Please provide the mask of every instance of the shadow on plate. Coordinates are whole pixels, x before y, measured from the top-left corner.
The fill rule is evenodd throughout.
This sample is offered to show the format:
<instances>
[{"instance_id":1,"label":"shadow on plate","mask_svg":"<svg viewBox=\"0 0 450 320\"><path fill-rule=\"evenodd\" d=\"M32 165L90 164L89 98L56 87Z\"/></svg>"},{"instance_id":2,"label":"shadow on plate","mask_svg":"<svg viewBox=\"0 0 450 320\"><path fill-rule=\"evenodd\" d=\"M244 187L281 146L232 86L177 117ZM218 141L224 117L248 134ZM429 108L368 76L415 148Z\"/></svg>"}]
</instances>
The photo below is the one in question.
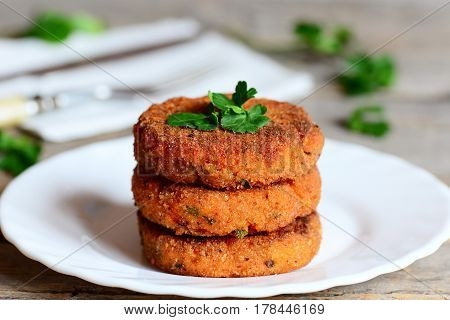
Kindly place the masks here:
<instances>
[{"instance_id":1,"label":"shadow on plate","mask_svg":"<svg viewBox=\"0 0 450 320\"><path fill-rule=\"evenodd\" d=\"M91 241L90 245L93 250L101 251L101 254L123 263L135 266L142 266L143 260L137 223L136 214L136 209L132 204L118 203L101 195L93 193L79 193L64 199L65 205L69 207L86 230L86 234L83 234L82 242Z\"/></svg>"}]
</instances>

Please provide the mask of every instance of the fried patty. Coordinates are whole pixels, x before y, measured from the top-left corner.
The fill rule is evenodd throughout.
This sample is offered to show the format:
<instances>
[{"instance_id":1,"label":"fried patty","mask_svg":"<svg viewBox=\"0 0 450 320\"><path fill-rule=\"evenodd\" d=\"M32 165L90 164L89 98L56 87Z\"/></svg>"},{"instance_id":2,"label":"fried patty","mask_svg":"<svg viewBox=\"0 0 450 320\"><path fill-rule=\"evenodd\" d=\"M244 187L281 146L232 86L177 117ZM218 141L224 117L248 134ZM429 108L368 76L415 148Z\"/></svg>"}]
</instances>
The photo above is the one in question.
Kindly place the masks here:
<instances>
[{"instance_id":1,"label":"fried patty","mask_svg":"<svg viewBox=\"0 0 450 320\"><path fill-rule=\"evenodd\" d=\"M292 222L295 218L307 215L317 207L320 197L321 181L318 169L313 167L313 170L299 179L287 182L277 183L263 187L229 191L212 189L196 186L173 183L164 178L140 176L135 169L132 181L132 189L136 204L144 217L173 231L177 234L187 234L201 236L225 235L233 233L255 233L263 231L272 231L285 226Z\"/></svg>"},{"instance_id":2,"label":"fried patty","mask_svg":"<svg viewBox=\"0 0 450 320\"><path fill-rule=\"evenodd\" d=\"M210 102L208 97L191 99L182 97L168 100L160 104L154 104L140 116L138 123L134 125L135 145L135 157L139 164L139 174L164 177L175 182L203 185L219 189L239 189L248 186L265 186L278 181L296 179L310 171L316 163L323 147L324 137L319 128L302 108L288 103L264 99L249 99L244 106L247 110L258 103L267 107L267 115L270 119L269 124L254 133L235 133L219 128L212 131L203 131L187 128L170 126L166 122L169 115L182 112L202 113L206 111Z\"/></svg>"},{"instance_id":3,"label":"fried patty","mask_svg":"<svg viewBox=\"0 0 450 320\"><path fill-rule=\"evenodd\" d=\"M319 249L321 238L321 226L317 212L304 217L298 218L292 223L285 227L273 232L247 236L240 239L235 237L228 236L220 237L203 237L181 236L174 235L171 231L149 221L139 214L139 225L145 257L151 265L167 272L182 275L206 277L242 277L270 275L289 272L304 266L310 262Z\"/></svg>"}]
</instances>

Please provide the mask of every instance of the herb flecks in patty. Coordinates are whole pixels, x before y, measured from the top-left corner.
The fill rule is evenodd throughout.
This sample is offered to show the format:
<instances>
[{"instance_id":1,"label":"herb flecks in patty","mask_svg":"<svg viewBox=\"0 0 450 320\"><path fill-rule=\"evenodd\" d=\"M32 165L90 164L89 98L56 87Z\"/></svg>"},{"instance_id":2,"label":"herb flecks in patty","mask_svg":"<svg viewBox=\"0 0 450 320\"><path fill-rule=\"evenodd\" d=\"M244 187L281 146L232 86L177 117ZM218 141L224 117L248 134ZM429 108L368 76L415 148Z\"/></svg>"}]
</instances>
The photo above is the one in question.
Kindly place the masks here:
<instances>
[{"instance_id":1,"label":"herb flecks in patty","mask_svg":"<svg viewBox=\"0 0 450 320\"><path fill-rule=\"evenodd\" d=\"M178 126L207 131L216 129L220 125L223 129L238 133L254 133L269 123L269 118L264 115L267 111L266 107L260 104L254 105L251 109L247 110L243 108L244 103L248 100L255 97L257 90L254 88L247 88L247 83L244 81L239 81L231 98L228 98L226 95L209 91L208 94L212 104L207 113L181 113L173 114L168 117L167 123L172 126Z\"/></svg>"},{"instance_id":2,"label":"herb flecks in patty","mask_svg":"<svg viewBox=\"0 0 450 320\"><path fill-rule=\"evenodd\" d=\"M275 265L274 261L272 259L268 259L270 260L265 261L265 264L267 268L273 268Z\"/></svg>"},{"instance_id":3,"label":"herb flecks in patty","mask_svg":"<svg viewBox=\"0 0 450 320\"><path fill-rule=\"evenodd\" d=\"M199 211L196 207L186 206L186 212L194 216L198 217L200 214L199 215Z\"/></svg>"},{"instance_id":4,"label":"herb flecks in patty","mask_svg":"<svg viewBox=\"0 0 450 320\"><path fill-rule=\"evenodd\" d=\"M248 231L244 230L241 230L239 229L234 231L235 237L239 239L243 239L244 237L248 235Z\"/></svg>"},{"instance_id":5,"label":"herb flecks in patty","mask_svg":"<svg viewBox=\"0 0 450 320\"><path fill-rule=\"evenodd\" d=\"M198 208L190 206L186 206L185 210L186 210L187 213L192 215L198 218L200 217L206 221L209 225L213 225L216 222L214 218L211 218L207 216L200 214L200 212Z\"/></svg>"}]
</instances>

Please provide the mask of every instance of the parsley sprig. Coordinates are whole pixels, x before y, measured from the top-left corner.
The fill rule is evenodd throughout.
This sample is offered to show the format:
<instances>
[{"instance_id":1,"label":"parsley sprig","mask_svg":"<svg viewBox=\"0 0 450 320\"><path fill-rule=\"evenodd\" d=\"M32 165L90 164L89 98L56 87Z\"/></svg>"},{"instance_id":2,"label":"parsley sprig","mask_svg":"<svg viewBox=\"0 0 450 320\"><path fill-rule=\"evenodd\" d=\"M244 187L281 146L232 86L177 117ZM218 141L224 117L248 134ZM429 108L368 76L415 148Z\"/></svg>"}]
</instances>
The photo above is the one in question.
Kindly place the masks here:
<instances>
[{"instance_id":1,"label":"parsley sprig","mask_svg":"<svg viewBox=\"0 0 450 320\"><path fill-rule=\"evenodd\" d=\"M340 26L327 29L318 23L306 21L296 23L294 30L295 35L303 45L303 47L313 53L320 55L337 56L343 59L343 63L348 70L337 77L337 81L343 92L348 95L359 95L372 93L388 87L392 85L394 81L396 72L394 59L388 55L383 55L377 56L360 53L354 49L355 37L348 27Z\"/></svg>"},{"instance_id":2,"label":"parsley sprig","mask_svg":"<svg viewBox=\"0 0 450 320\"><path fill-rule=\"evenodd\" d=\"M344 92L349 95L354 95L371 93L390 86L393 83L395 75L395 65L393 59L389 55L375 56L356 55L347 59L346 62L351 68L339 77L338 81Z\"/></svg>"},{"instance_id":3,"label":"parsley sprig","mask_svg":"<svg viewBox=\"0 0 450 320\"><path fill-rule=\"evenodd\" d=\"M218 113L211 108L210 107L210 112L205 114L199 113L181 113L173 114L169 116L167 121L169 125L174 126L178 126L207 131L216 129L219 123Z\"/></svg>"},{"instance_id":4,"label":"parsley sprig","mask_svg":"<svg viewBox=\"0 0 450 320\"><path fill-rule=\"evenodd\" d=\"M351 114L347 122L347 126L351 131L374 136L377 137L381 137L388 133L390 129L390 125L385 119L384 114L384 110L381 106L375 105L369 106L362 106L355 109Z\"/></svg>"},{"instance_id":5,"label":"parsley sprig","mask_svg":"<svg viewBox=\"0 0 450 320\"><path fill-rule=\"evenodd\" d=\"M363 50L355 50L355 37L349 28L343 27L326 28L318 23L307 21L301 21L296 24L294 28L294 33L296 37L301 43L304 49L321 57L325 55L340 58L346 71L336 77L337 83L344 94L351 96L369 94L376 92L389 87L394 83L396 72L395 62L392 56L386 55L373 55L365 54ZM362 106L354 110L346 121L346 127L351 131L374 136L381 137L388 133L390 129L389 121L384 117L384 109L380 106L368 105L370 106Z\"/></svg>"},{"instance_id":6,"label":"parsley sprig","mask_svg":"<svg viewBox=\"0 0 450 320\"><path fill-rule=\"evenodd\" d=\"M269 118L263 115L268 111L266 107L260 104L254 105L251 109L247 110L243 108L244 103L248 100L255 97L257 90L254 88L247 88L247 83L244 81L239 81L231 98L223 94L209 91L208 95L211 101L211 105L207 113L179 113L168 116L167 123L172 126L178 126L191 128L201 130L215 130L220 125L223 129L238 133L254 133L269 123Z\"/></svg>"},{"instance_id":7,"label":"parsley sprig","mask_svg":"<svg viewBox=\"0 0 450 320\"><path fill-rule=\"evenodd\" d=\"M348 28L341 26L336 27L331 30L324 30L324 28L318 24L313 22L304 21L296 24L294 31L299 40L305 48L315 53L329 55L337 55L342 53L346 48L353 36L352 32Z\"/></svg>"}]
</instances>

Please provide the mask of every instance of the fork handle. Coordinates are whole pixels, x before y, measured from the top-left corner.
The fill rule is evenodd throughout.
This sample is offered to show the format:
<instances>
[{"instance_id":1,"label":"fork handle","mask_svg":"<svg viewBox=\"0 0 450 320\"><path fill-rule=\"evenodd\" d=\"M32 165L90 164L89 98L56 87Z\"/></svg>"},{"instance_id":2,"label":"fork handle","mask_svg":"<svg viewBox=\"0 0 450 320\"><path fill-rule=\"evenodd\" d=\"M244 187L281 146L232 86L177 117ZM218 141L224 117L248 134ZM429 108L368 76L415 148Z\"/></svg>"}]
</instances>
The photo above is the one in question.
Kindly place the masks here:
<instances>
[{"instance_id":1,"label":"fork handle","mask_svg":"<svg viewBox=\"0 0 450 320\"><path fill-rule=\"evenodd\" d=\"M33 114L33 107L29 100L24 97L17 96L8 98L0 99L0 128L4 128L10 126L16 125L21 123L31 115Z\"/></svg>"}]
</instances>

